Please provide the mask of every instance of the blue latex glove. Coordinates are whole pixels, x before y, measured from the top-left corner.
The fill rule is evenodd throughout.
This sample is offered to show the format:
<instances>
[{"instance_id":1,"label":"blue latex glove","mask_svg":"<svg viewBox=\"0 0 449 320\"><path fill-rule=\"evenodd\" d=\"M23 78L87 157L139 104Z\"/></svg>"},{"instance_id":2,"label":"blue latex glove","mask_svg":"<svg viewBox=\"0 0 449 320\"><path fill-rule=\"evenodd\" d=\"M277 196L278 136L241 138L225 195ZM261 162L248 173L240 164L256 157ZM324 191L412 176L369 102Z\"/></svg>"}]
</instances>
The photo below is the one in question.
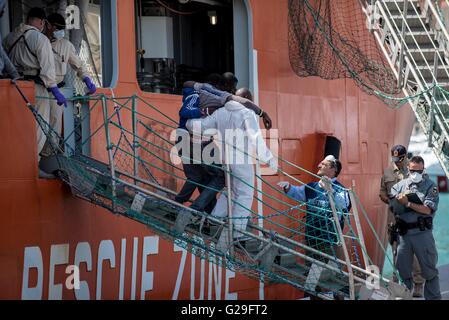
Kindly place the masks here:
<instances>
[{"instance_id":1,"label":"blue latex glove","mask_svg":"<svg viewBox=\"0 0 449 320\"><path fill-rule=\"evenodd\" d=\"M95 85L89 77L84 77L83 80L86 85L88 89L88 90L87 94L90 95L95 93L97 88L96 87Z\"/></svg>"},{"instance_id":2,"label":"blue latex glove","mask_svg":"<svg viewBox=\"0 0 449 320\"><path fill-rule=\"evenodd\" d=\"M67 107L67 101L65 97L61 92L57 86L53 87L48 90L53 94L57 101L57 104L61 106L61 105L65 105L63 106Z\"/></svg>"}]
</instances>

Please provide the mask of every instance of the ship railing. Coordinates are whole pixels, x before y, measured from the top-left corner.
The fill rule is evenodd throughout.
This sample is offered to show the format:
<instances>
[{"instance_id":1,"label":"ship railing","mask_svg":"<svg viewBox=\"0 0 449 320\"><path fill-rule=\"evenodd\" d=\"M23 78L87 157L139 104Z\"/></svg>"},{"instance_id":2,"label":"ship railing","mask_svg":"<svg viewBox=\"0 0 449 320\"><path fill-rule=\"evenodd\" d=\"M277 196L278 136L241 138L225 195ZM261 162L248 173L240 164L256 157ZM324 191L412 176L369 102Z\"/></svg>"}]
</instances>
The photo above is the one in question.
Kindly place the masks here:
<instances>
[{"instance_id":1,"label":"ship railing","mask_svg":"<svg viewBox=\"0 0 449 320\"><path fill-rule=\"evenodd\" d=\"M224 141L225 149L243 153L256 162L255 185L234 175L227 165L223 167L227 182L227 190L220 191L228 195L229 218L221 220L178 203L174 199L178 185L186 181L179 163L174 163L172 157L179 156L175 147L177 122L159 109L137 95L115 98L101 94L96 96L72 98L72 102L79 104L89 104L90 108L75 108L79 110L89 110L84 114L79 114L78 126L85 124L84 118L104 120L87 136L76 139L81 146L70 146L68 142L81 129L77 128L64 139L63 147L55 147L56 153L65 152L62 166L72 166L62 178L74 191L75 195L103 206L114 212L147 224L155 232L174 241L203 259L207 252L209 260L218 263L215 257L223 257L227 267L232 268L255 278L286 283L324 299L330 299L327 295L315 291L316 286L325 286L320 280L323 273L330 272L346 284L343 288L327 283L327 288L350 299L357 299L369 279L376 281L393 296L399 292L404 296L406 292L382 274L382 268L372 268L374 264L365 245L364 234L370 233L370 238L377 240L370 246L380 247L385 255L384 239L380 239L373 224L353 188L344 190L349 193L352 205L350 213L336 208L333 194L314 190L328 199L329 206L301 202L287 195L272 183L274 177L261 175L260 158ZM179 212L190 212L201 226L197 231L175 232L161 222L166 222L164 215L156 217L142 211L146 200L164 203ZM296 185L304 185L313 180L320 179L317 175L276 155L279 165L275 175L283 175ZM255 206L248 208L233 198L229 182L233 178L254 189ZM232 241L234 232L233 225L239 219L248 219L248 229L238 231L259 244L258 253L252 253ZM221 234L207 235L202 231L206 222L217 225ZM273 262L280 252L291 258L288 267ZM243 208L249 215L244 218L232 217L232 210L236 207ZM91 144L90 154L80 154L85 144ZM36 118L41 125L43 119L35 112ZM208 188L208 186L193 182L197 187ZM95 159L83 163L83 157ZM44 132L51 134L46 126ZM339 224L344 219L344 228ZM334 184L333 189L342 188Z\"/></svg>"},{"instance_id":2,"label":"ship railing","mask_svg":"<svg viewBox=\"0 0 449 320\"><path fill-rule=\"evenodd\" d=\"M449 35L440 14L432 1L428 0L389 0L387 1L366 1L362 3L363 11L367 14L370 28L373 32L398 81L399 85L412 108L421 127L428 137L428 143L441 163L444 171L449 177L449 125L447 120L449 116L449 72L448 57Z\"/></svg>"}]
</instances>

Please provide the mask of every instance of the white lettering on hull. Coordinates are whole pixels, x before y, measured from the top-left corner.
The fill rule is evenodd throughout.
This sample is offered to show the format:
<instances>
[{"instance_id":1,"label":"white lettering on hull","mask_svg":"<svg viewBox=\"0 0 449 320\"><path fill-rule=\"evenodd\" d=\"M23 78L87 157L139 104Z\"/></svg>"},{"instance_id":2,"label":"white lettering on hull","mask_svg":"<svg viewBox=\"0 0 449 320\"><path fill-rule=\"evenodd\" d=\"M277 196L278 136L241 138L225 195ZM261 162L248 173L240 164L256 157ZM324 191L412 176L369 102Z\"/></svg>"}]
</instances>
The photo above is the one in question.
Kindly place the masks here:
<instances>
[{"instance_id":1,"label":"white lettering on hull","mask_svg":"<svg viewBox=\"0 0 449 320\"><path fill-rule=\"evenodd\" d=\"M217 300L221 300L221 296L222 276L222 272L223 268L218 266L213 261L209 261L209 268L208 299L212 301L212 286L214 283L215 289L215 299ZM221 265L222 260L221 256L220 258L218 258L218 264ZM216 257L212 258L216 261L217 261Z\"/></svg>"},{"instance_id":2,"label":"white lettering on hull","mask_svg":"<svg viewBox=\"0 0 449 320\"><path fill-rule=\"evenodd\" d=\"M126 239L122 239L121 242L121 251L120 270L120 282L119 289L119 300L123 300L124 298L124 279L125 273L126 253Z\"/></svg>"},{"instance_id":3,"label":"white lettering on hull","mask_svg":"<svg viewBox=\"0 0 449 320\"><path fill-rule=\"evenodd\" d=\"M134 237L133 246L132 268L132 274L131 293L131 300L135 300L136 290L136 285L137 265L137 258L138 246L138 242L139 242L137 237Z\"/></svg>"},{"instance_id":4,"label":"white lettering on hull","mask_svg":"<svg viewBox=\"0 0 449 320\"><path fill-rule=\"evenodd\" d=\"M58 299L63 299L64 289L74 293L75 300L90 300L93 296L98 300L102 299L103 293L103 280L110 283L111 279L104 278L104 271L116 269L117 252L113 240L103 240L99 243L97 261L93 261L94 254L90 243L82 242L76 244L73 265L70 265L70 244L56 244L50 246L50 252L48 268L45 266L41 248L36 246L26 247L24 251L24 257L21 298L25 300ZM209 299L225 299L232 300L238 298L238 294L230 291L230 280L235 278L235 273L227 269L223 275L224 268L220 266L223 258L209 257L208 270L206 268L206 260L197 258L194 254L188 252L183 248L174 243L173 252L181 252L178 271L175 285L173 289L172 299L178 299L181 292L192 300ZM116 271L117 276L111 281L118 281L118 287L117 298L121 300L126 299L136 299L138 267L141 267L140 290L140 299L145 299L147 292L154 291L157 285L165 286L165 282L157 282L158 277L150 266L156 257L150 258L149 256L158 255L160 242L158 236L143 237L143 245L139 251L139 237L133 237L133 244L132 257L126 255L127 239L121 239L119 270ZM80 279L80 270L84 270L89 273L96 272L91 279L96 279L96 283L90 283L85 279ZM46 272L48 272L48 297L43 296L44 291L43 280ZM191 260L190 277L184 273L188 255ZM125 279L127 262L132 259L131 276ZM61 281L61 272L56 273L57 268L60 268L64 266L66 280ZM125 292L126 281L130 282L130 292ZM197 270L197 259L200 263L200 270ZM95 292L90 292L90 287L95 288ZM222 284L224 280L225 284L224 293ZM96 271L92 268L96 262ZM31 274L38 275L31 278Z\"/></svg>"},{"instance_id":5,"label":"white lettering on hull","mask_svg":"<svg viewBox=\"0 0 449 320\"><path fill-rule=\"evenodd\" d=\"M228 290L230 290L229 281L230 279L235 278L235 272L232 271L228 269L226 269L226 273L225 290L225 300L237 300L238 298L238 297L237 293L232 293Z\"/></svg>"},{"instance_id":6,"label":"white lettering on hull","mask_svg":"<svg viewBox=\"0 0 449 320\"><path fill-rule=\"evenodd\" d=\"M97 272L97 281L96 296L96 300L101 300L102 292L102 281L103 261L109 260L110 264L110 268L115 268L115 252L114 245L112 240L104 240L100 242L98 255Z\"/></svg>"},{"instance_id":7,"label":"white lettering on hull","mask_svg":"<svg viewBox=\"0 0 449 320\"><path fill-rule=\"evenodd\" d=\"M24 263L22 283L22 294L21 298L24 300L42 300L43 282L43 264L42 253L39 247L26 247L24 253ZM29 281L30 281L29 277L30 269L34 269L33 268L37 269L37 283L35 287L30 287Z\"/></svg>"},{"instance_id":8,"label":"white lettering on hull","mask_svg":"<svg viewBox=\"0 0 449 320\"><path fill-rule=\"evenodd\" d=\"M176 282L174 291L172 296L172 300L177 300L178 298L181 285L182 278L184 273L185 264L187 256L187 252L185 249L174 244L174 252L178 252L180 251L182 252L181 259Z\"/></svg>"},{"instance_id":9,"label":"white lettering on hull","mask_svg":"<svg viewBox=\"0 0 449 320\"><path fill-rule=\"evenodd\" d=\"M80 264L85 262L87 272L92 271L92 258L91 247L88 242L82 242L77 244L75 252L75 264L80 270ZM84 281L80 281L80 286L79 290L75 290L75 298L78 300L90 300L90 295L89 286L87 281L83 280Z\"/></svg>"},{"instance_id":10,"label":"white lettering on hull","mask_svg":"<svg viewBox=\"0 0 449 320\"><path fill-rule=\"evenodd\" d=\"M157 254L159 245L159 237L155 236L150 237L145 237L144 240L143 245L142 268L141 291L141 300L145 300L145 292L153 290L153 272L147 272L147 257L152 254Z\"/></svg>"},{"instance_id":11,"label":"white lettering on hull","mask_svg":"<svg viewBox=\"0 0 449 320\"><path fill-rule=\"evenodd\" d=\"M49 300L62 300L63 286L62 284L55 284L54 281L55 270L57 265L64 265L68 264L69 256L69 244L60 244L51 246L50 261L50 266L49 289Z\"/></svg>"},{"instance_id":12,"label":"white lettering on hull","mask_svg":"<svg viewBox=\"0 0 449 320\"><path fill-rule=\"evenodd\" d=\"M205 259L200 259L200 291L198 299L195 298L195 292L196 272L195 268L196 264L196 260L197 260L194 255L191 255L191 271L190 292L190 300L204 300L205 280Z\"/></svg>"}]
</instances>

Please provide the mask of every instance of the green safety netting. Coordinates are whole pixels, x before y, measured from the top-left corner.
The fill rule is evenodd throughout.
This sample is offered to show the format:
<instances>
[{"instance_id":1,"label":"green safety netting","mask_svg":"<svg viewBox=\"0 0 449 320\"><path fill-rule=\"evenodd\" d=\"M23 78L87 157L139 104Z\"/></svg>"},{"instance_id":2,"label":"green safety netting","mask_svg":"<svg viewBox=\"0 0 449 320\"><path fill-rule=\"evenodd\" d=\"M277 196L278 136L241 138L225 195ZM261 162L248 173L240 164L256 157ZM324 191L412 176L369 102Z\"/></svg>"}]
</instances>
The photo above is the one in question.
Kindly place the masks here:
<instances>
[{"instance_id":1,"label":"green safety netting","mask_svg":"<svg viewBox=\"0 0 449 320\"><path fill-rule=\"evenodd\" d=\"M348 212L332 205L334 201L333 195L318 191L321 201L304 203L287 196L263 176L256 173L255 178L263 188L255 187L253 207L247 208L231 199L233 204L244 208L249 213L247 230L243 232L248 238L245 242L232 243L227 236L230 226L237 218L218 220L203 212L190 211L192 217L191 222L183 232L175 232L173 225L178 215L190 212L188 208L173 201L177 191L185 180L181 166L174 164L171 157L179 155L174 147L175 136L171 133L177 128L177 122L143 99L137 96L113 98L102 94L88 97L76 97L72 99L75 110L85 110L78 113L75 129L63 139L59 137L33 108L29 106L40 126L47 136L57 136L57 139L49 139L54 154L40 161L43 168L56 174L71 188L74 195L146 225L154 232L201 258L271 284L286 283L310 294L325 299L344 298L359 299L366 298L366 281L373 274L365 268L375 264L370 258L363 241L362 229L366 236L376 240L376 245L385 253L384 241L378 235L354 190L346 189L352 201L352 210ZM278 173L288 178L292 184L301 185L306 183L287 173L291 169L300 170L307 179L320 179L316 175L279 157ZM380 268L379 281L381 290L386 290L392 298L402 294L405 288L385 279ZM90 129L90 122L85 120L103 118L102 125ZM241 179L223 167L232 179ZM75 135L75 143L70 143Z\"/></svg>"},{"instance_id":2,"label":"green safety netting","mask_svg":"<svg viewBox=\"0 0 449 320\"><path fill-rule=\"evenodd\" d=\"M300 76L318 76L325 79L331 79L352 78L366 93L373 94L377 91L387 94L397 94L401 90L393 73L374 37L365 26L367 26L367 19L361 8L361 3L357 0L350 1L344 0L289 0L288 4L289 14L289 50L290 60L293 70Z\"/></svg>"},{"instance_id":3,"label":"green safety netting","mask_svg":"<svg viewBox=\"0 0 449 320\"><path fill-rule=\"evenodd\" d=\"M410 105L422 130L428 138L429 145L440 162L445 172L449 175L449 103L447 56L449 39L442 30L447 23L447 13L441 12L448 2L407 1L408 14L403 14L405 2L400 1L346 0L288 0L289 51L290 63L295 73L300 77L315 76L325 79L352 79L364 92L380 99L390 108L399 108L406 104ZM416 17L420 19L419 24L411 24ZM432 4L435 10L425 9ZM433 57L425 56L424 52L430 53ZM441 21L442 25L437 24L437 20Z\"/></svg>"},{"instance_id":4,"label":"green safety netting","mask_svg":"<svg viewBox=\"0 0 449 320\"><path fill-rule=\"evenodd\" d=\"M410 89L416 93L406 97L402 94L402 87L398 85L398 81L373 34L369 29L369 20L361 8L374 2L362 0L289 0L288 4L289 40L289 54L291 66L297 75L302 77L317 76L326 79L334 79L351 78L364 91L379 98L390 107L398 108L407 103L416 103L420 100L423 105L426 97L432 100L432 95L435 90L438 95L447 95L447 91L441 86L433 85L421 90L416 86ZM448 115L446 109L444 115Z\"/></svg>"}]
</instances>

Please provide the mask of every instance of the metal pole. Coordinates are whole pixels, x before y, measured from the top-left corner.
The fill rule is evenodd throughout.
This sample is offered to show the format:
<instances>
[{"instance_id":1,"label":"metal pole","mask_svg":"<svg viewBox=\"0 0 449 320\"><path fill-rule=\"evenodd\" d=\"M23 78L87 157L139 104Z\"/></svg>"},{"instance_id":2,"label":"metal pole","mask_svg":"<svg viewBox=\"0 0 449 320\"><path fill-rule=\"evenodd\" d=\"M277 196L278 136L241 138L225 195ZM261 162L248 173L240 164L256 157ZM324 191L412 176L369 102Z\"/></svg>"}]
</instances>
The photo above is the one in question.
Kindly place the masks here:
<instances>
[{"instance_id":1,"label":"metal pole","mask_svg":"<svg viewBox=\"0 0 449 320\"><path fill-rule=\"evenodd\" d=\"M346 262L317 250L307 246L303 244L282 236L283 235L278 235L279 239L296 246L300 248L305 251L309 251L315 255L319 255L326 259L330 259L335 262L342 265L346 264ZM170 199L148 190L134 185L128 184L128 186L134 188L139 191L158 198L176 206L180 208L186 209L191 211L196 212L195 210L178 203ZM133 176L122 171L116 170L116 173L124 176L131 179L134 179L144 184L147 184L155 188L174 195L177 193L170 190L162 187L142 178ZM250 227L258 231L259 237L258 239L263 237L264 229L258 226L250 225ZM353 265L353 269L358 271L368 276L372 275L364 270ZM216 223L223 224L218 220L214 219L209 216L206 218ZM276 244L274 245L283 250L288 247L281 245ZM244 231L244 235L251 236L254 234ZM119 178L118 179L122 184L124 180ZM389 280L382 279L386 282Z\"/></svg>"},{"instance_id":2,"label":"metal pole","mask_svg":"<svg viewBox=\"0 0 449 320\"><path fill-rule=\"evenodd\" d=\"M104 120L106 139L106 146L108 153L109 164L111 175L112 202L112 206L113 212L116 212L115 208L116 186L116 181L114 162L112 152L112 146L110 136L109 123L107 105L106 96L103 95L102 100L102 101Z\"/></svg>"},{"instance_id":3,"label":"metal pole","mask_svg":"<svg viewBox=\"0 0 449 320\"><path fill-rule=\"evenodd\" d=\"M342 231L339 220L335 205L334 200L331 194L331 192L327 192L335 223L336 228L341 241L341 245L343 250L346 264L348 271L348 275L350 291L350 298L351 300L355 300L354 284L354 276L351 263L346 244Z\"/></svg>"},{"instance_id":4,"label":"metal pole","mask_svg":"<svg viewBox=\"0 0 449 320\"><path fill-rule=\"evenodd\" d=\"M315 263L320 266L336 272L342 271L344 275L348 275L348 273L330 265L326 264L320 260L315 259L305 254L300 253L300 251L294 250L289 247L276 243L271 243L276 247L305 260ZM161 195L144 188L134 185L122 179L116 179L122 184L143 193L157 198L180 208L195 212L195 210L185 206ZM280 237L280 239L291 244L312 252L316 254L332 260L341 264L346 264L346 262L311 248L301 243L291 240L290 238ZM240 231L244 234L252 238L268 244L270 241L266 238L254 234L246 231ZM353 266L354 269L367 276L371 276L380 279L388 284L389 280L372 274L363 269ZM217 224L223 224L223 222L209 215L206 218ZM364 284L367 281L354 275L354 279Z\"/></svg>"},{"instance_id":5,"label":"metal pole","mask_svg":"<svg viewBox=\"0 0 449 320\"><path fill-rule=\"evenodd\" d=\"M134 94L132 97L132 124L133 144L133 156L134 160L133 171L134 176L137 177L138 175L138 166L137 153L137 149L139 144L137 138L137 134L138 134L137 130L137 126L136 105L136 98ZM137 184L137 182L135 179L135 183Z\"/></svg>"},{"instance_id":6,"label":"metal pole","mask_svg":"<svg viewBox=\"0 0 449 320\"><path fill-rule=\"evenodd\" d=\"M15 80L11 80L11 82L15 87L21 96L22 98L25 102L27 107L31 110L33 114L37 114L37 112L35 108L31 103L27 97L25 95Z\"/></svg>"},{"instance_id":7,"label":"metal pole","mask_svg":"<svg viewBox=\"0 0 449 320\"><path fill-rule=\"evenodd\" d=\"M256 165L256 178L255 176L256 182L257 191L258 205L258 224L259 228L263 229L263 221L264 223L263 214L263 202L262 183L261 179L257 178L257 177L261 177L261 173L260 162L258 158L257 157ZM259 296L260 300L264 300L264 275L262 272L260 275L259 292ZM259 230L259 236L263 237L263 232Z\"/></svg>"},{"instance_id":8,"label":"metal pole","mask_svg":"<svg viewBox=\"0 0 449 320\"><path fill-rule=\"evenodd\" d=\"M398 87L402 87L403 76L402 72L404 61L405 40L406 22L407 13L408 9L408 0L404 0L403 10L402 29L401 43L400 50L399 64L399 68Z\"/></svg>"},{"instance_id":9,"label":"metal pole","mask_svg":"<svg viewBox=\"0 0 449 320\"><path fill-rule=\"evenodd\" d=\"M230 166L229 151L229 147L227 141L225 141L225 155L226 177L227 198L228 214L228 222L229 226L228 231L229 241L231 245L230 250L230 254L232 255L234 254L233 237L233 229L232 208L232 202L231 181Z\"/></svg>"},{"instance_id":10,"label":"metal pole","mask_svg":"<svg viewBox=\"0 0 449 320\"><path fill-rule=\"evenodd\" d=\"M376 0L368 0L367 2L368 6L372 12L370 12L369 21L369 31L371 32L374 30L375 14L376 9L375 4Z\"/></svg>"},{"instance_id":11,"label":"metal pole","mask_svg":"<svg viewBox=\"0 0 449 320\"><path fill-rule=\"evenodd\" d=\"M365 268L366 268L369 262L369 258L367 255L363 232L360 221L358 210L354 196L354 190L355 184L353 180L353 186L352 190L349 191L350 200L352 204L352 209L354 217L356 228L360 243L361 246L364 263Z\"/></svg>"},{"instance_id":12,"label":"metal pole","mask_svg":"<svg viewBox=\"0 0 449 320\"><path fill-rule=\"evenodd\" d=\"M436 89L437 80L436 80L438 73L438 48L435 52L434 57L433 81L433 85L431 101L429 111L429 118L428 139L428 147L432 147L433 145L433 129L435 117L434 111L436 102L436 97L437 87ZM443 128L440 129L444 130Z\"/></svg>"},{"instance_id":13,"label":"metal pole","mask_svg":"<svg viewBox=\"0 0 449 320\"><path fill-rule=\"evenodd\" d=\"M335 266L329 265L320 260L315 259L307 255L295 250L277 243L271 243L275 246L287 252L300 258L316 264L321 267L336 272L342 272L342 274L349 277L348 273L339 269ZM137 190L143 193L157 198L178 207L193 211L194 210L184 206L170 199L164 197L156 193L152 192L148 190L132 184L124 180L118 179L119 182L124 185ZM257 236L257 235L244 231L241 232L251 237L267 244L271 242L266 238ZM369 273L362 269L359 269L360 272L368 276L372 276L376 278L380 278L387 283L390 281L388 279L384 279L379 276L373 275ZM354 279L358 282L363 284L366 283L366 279L355 276L354 275ZM211 216L207 216L207 220L208 219L218 224L223 223L219 220L215 219Z\"/></svg>"}]
</instances>

